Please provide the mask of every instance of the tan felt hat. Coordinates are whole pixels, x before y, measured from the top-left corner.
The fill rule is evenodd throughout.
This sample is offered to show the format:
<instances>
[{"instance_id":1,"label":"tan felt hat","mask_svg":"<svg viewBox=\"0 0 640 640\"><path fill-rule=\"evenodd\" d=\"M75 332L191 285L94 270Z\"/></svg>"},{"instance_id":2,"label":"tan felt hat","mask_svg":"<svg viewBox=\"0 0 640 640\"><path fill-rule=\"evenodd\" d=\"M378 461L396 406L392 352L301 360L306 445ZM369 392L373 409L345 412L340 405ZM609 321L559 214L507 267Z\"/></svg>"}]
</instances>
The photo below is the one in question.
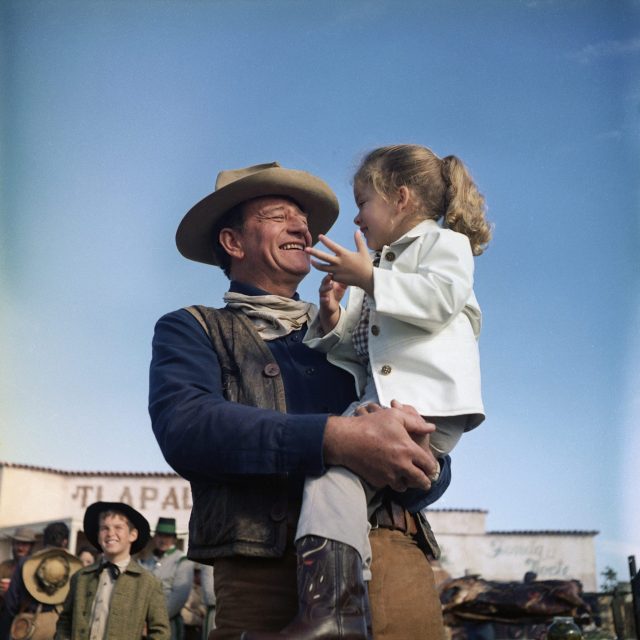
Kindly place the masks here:
<instances>
[{"instance_id":1,"label":"tan felt hat","mask_svg":"<svg viewBox=\"0 0 640 640\"><path fill-rule=\"evenodd\" d=\"M285 196L295 200L308 217L309 230L315 244L318 234L327 232L336 220L339 209L338 201L334 193L324 181L304 171L288 169L275 162L238 169L222 171L218 174L214 191L191 208L181 221L176 234L176 243L180 253L188 259L214 265L218 264L213 252L213 230L222 216L234 207L244 201L263 196Z\"/></svg>"}]
</instances>

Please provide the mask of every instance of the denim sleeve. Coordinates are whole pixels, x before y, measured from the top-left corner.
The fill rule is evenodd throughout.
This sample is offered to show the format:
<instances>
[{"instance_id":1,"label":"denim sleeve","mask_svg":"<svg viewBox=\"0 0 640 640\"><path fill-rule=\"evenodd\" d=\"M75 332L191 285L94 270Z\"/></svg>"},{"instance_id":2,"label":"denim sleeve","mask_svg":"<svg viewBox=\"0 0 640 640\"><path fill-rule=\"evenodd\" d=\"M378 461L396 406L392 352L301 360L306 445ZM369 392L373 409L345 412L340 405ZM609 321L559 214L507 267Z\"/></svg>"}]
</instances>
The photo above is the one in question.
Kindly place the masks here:
<instances>
[{"instance_id":1,"label":"denim sleeve","mask_svg":"<svg viewBox=\"0 0 640 640\"><path fill-rule=\"evenodd\" d=\"M409 489L402 493L393 492L394 499L412 513L416 513L437 501L444 493L448 487L451 481L451 459L448 454L439 460L441 469L438 480L432 484L431 488L428 492L418 489Z\"/></svg>"},{"instance_id":2,"label":"denim sleeve","mask_svg":"<svg viewBox=\"0 0 640 640\"><path fill-rule=\"evenodd\" d=\"M323 473L322 444L327 415L288 415L276 411L247 406L226 400L223 395L219 362L210 340L198 323L186 310L178 310L162 317L155 326L150 373L149 409L154 434L169 465L188 480L229 480L233 475L290 473L302 475Z\"/></svg>"}]
</instances>

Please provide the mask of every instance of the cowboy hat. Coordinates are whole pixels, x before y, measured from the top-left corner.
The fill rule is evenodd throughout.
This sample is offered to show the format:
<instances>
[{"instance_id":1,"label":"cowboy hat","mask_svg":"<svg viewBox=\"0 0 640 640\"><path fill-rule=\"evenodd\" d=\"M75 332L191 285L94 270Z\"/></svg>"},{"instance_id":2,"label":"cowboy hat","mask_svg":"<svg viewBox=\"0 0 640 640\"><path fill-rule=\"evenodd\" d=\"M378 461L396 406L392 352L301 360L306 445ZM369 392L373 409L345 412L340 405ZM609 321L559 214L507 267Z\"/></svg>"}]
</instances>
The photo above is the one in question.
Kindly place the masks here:
<instances>
[{"instance_id":1,"label":"cowboy hat","mask_svg":"<svg viewBox=\"0 0 640 640\"><path fill-rule=\"evenodd\" d=\"M55 605L64 602L69 590L71 576L83 566L80 560L62 548L54 547L48 547L30 556L24 563L22 570L22 574L25 586L30 595L40 603Z\"/></svg>"},{"instance_id":2,"label":"cowboy hat","mask_svg":"<svg viewBox=\"0 0 640 640\"><path fill-rule=\"evenodd\" d=\"M17 527L14 532L13 535L9 534L5 534L4 538L14 541L32 543L36 543L36 534L34 530L28 527Z\"/></svg>"},{"instance_id":3,"label":"cowboy hat","mask_svg":"<svg viewBox=\"0 0 640 640\"><path fill-rule=\"evenodd\" d=\"M176 518L159 517L155 530L155 534L163 534L177 536L176 523Z\"/></svg>"},{"instance_id":4,"label":"cowboy hat","mask_svg":"<svg viewBox=\"0 0 640 640\"><path fill-rule=\"evenodd\" d=\"M98 539L98 534L100 522L100 515L105 512L112 511L119 513L126 517L134 528L138 531L138 537L131 545L130 553L134 554L142 550L146 545L150 538L150 526L146 518L132 507L126 503L116 502L96 502L88 506L84 516L83 528L85 535L91 544L98 549L101 549Z\"/></svg>"},{"instance_id":5,"label":"cowboy hat","mask_svg":"<svg viewBox=\"0 0 640 640\"><path fill-rule=\"evenodd\" d=\"M191 208L181 221L176 234L176 242L179 252L188 259L214 265L219 264L213 253L213 229L224 214L240 203L260 196L285 196L293 199L308 216L308 223L313 243L317 241L318 234L327 232L338 217L339 206L336 196L324 181L304 171L287 169L275 162L238 169L222 171L218 174L214 191Z\"/></svg>"}]
</instances>

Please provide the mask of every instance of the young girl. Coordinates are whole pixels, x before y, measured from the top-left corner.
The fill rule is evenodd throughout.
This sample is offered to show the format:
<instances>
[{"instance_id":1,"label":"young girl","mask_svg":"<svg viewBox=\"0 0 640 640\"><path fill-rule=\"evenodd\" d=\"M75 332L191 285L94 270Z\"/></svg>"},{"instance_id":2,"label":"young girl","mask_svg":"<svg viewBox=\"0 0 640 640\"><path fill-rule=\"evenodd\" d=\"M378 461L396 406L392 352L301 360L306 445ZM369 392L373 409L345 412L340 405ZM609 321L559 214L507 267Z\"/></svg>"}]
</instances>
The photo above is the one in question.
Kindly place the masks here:
<instances>
[{"instance_id":1,"label":"young girl","mask_svg":"<svg viewBox=\"0 0 640 640\"><path fill-rule=\"evenodd\" d=\"M354 193L358 211L354 221L359 228L355 238L357 252L352 252L321 235L320 240L334 255L308 247L314 267L329 274L321 281L319 313L307 332L306 345L326 352L329 360L354 374L360 399L344 413L350 415L369 402L388 407L393 400L413 406L425 419L437 425L429 444L437 459L450 452L464 432L476 427L484 420L477 341L481 324L481 313L473 291L473 255L480 255L492 235L485 214L484 200L462 162L453 155L441 159L429 149L418 145L397 145L375 149L365 157L354 177ZM296 537L299 563L311 564L317 555L318 572L299 585L300 615L276 637L328 638L333 637L366 637L366 625L352 618L364 617L363 609L352 605L364 590L350 573L362 566L365 580L370 578L369 516L382 504L378 492L345 468L332 467L323 476L307 479ZM362 563L343 563L342 576L327 576L326 567L346 549L355 549ZM346 311L338 305L348 285L352 286ZM331 588L316 589L318 582L331 583ZM328 623L323 617L335 617L335 624ZM312 598L303 592L312 587Z\"/></svg>"}]
</instances>

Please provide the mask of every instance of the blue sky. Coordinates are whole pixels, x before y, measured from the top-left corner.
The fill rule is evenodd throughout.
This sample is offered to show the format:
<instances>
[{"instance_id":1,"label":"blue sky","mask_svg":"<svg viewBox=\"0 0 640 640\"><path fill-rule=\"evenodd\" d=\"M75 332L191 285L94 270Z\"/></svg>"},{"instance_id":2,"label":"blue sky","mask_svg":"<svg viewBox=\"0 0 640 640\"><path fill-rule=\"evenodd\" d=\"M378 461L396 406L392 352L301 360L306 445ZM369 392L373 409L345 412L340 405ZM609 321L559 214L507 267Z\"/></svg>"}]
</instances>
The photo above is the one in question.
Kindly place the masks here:
<instances>
[{"instance_id":1,"label":"blue sky","mask_svg":"<svg viewBox=\"0 0 640 640\"><path fill-rule=\"evenodd\" d=\"M162 313L193 303L218 305L227 283L220 271L184 260L174 247L174 232L183 213L212 189L218 171L272 160L322 176L337 192L343 213L329 236L351 245L354 212L349 179L362 153L383 143L416 142L465 160L487 200L495 232L490 249L477 260L476 291L485 315L481 347L487 422L464 439L454 454L454 481L439 507L487 509L489 529L597 529L598 570L609 564L626 577L626 555L640 552L638 454L640 314L638 194L640 94L640 5L639 1L508 0L464 1L130 0L5 0L0 7L2 166L0 237L1 317L0 460L74 470L166 470L146 414L147 373L153 324ZM300 291L314 301L320 276L314 272Z\"/></svg>"}]
</instances>

